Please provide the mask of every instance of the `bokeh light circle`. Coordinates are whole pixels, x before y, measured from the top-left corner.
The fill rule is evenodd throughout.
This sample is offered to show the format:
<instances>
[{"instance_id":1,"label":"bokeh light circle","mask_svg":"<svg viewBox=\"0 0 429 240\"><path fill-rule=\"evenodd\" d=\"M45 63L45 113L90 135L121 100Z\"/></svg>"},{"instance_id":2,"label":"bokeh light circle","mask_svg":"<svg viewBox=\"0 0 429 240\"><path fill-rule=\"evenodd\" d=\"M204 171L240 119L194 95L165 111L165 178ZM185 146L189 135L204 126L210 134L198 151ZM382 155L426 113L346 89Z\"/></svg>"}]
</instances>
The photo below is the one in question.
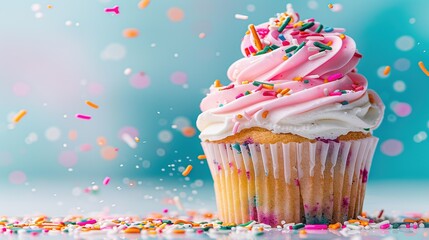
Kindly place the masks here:
<instances>
[{"instance_id":1,"label":"bokeh light circle","mask_svg":"<svg viewBox=\"0 0 429 240\"><path fill-rule=\"evenodd\" d=\"M118 153L116 148L111 146L104 146L100 151L101 157L106 160L113 160L117 158Z\"/></svg>"},{"instance_id":2,"label":"bokeh light circle","mask_svg":"<svg viewBox=\"0 0 429 240\"><path fill-rule=\"evenodd\" d=\"M172 7L167 11L167 15L170 20L170 21L174 22L178 22L183 20L184 16L184 13L182 9L177 7Z\"/></svg>"},{"instance_id":3,"label":"bokeh light circle","mask_svg":"<svg viewBox=\"0 0 429 240\"><path fill-rule=\"evenodd\" d=\"M397 59L394 64L394 68L399 71L407 71L409 69L411 64L409 60L405 58L399 58L401 59Z\"/></svg>"},{"instance_id":4,"label":"bokeh light circle","mask_svg":"<svg viewBox=\"0 0 429 240\"><path fill-rule=\"evenodd\" d=\"M110 44L102 51L101 56L101 58L104 60L113 60L115 61L120 60L124 58L126 54L126 48L122 45L121 44L113 43L114 44Z\"/></svg>"},{"instance_id":5,"label":"bokeh light circle","mask_svg":"<svg viewBox=\"0 0 429 240\"><path fill-rule=\"evenodd\" d=\"M30 91L30 86L26 83L20 82L13 84L12 90L15 95L19 97L23 97L28 95Z\"/></svg>"},{"instance_id":6,"label":"bokeh light circle","mask_svg":"<svg viewBox=\"0 0 429 240\"><path fill-rule=\"evenodd\" d=\"M179 71L171 74L170 79L172 83L178 85L182 85L186 83L187 83L188 77L186 73L184 72L179 72Z\"/></svg>"},{"instance_id":7,"label":"bokeh light circle","mask_svg":"<svg viewBox=\"0 0 429 240\"><path fill-rule=\"evenodd\" d=\"M313 0L309 0L311 1L308 1L307 5L309 9L316 10L318 8L318 4L317 1Z\"/></svg>"},{"instance_id":8,"label":"bokeh light circle","mask_svg":"<svg viewBox=\"0 0 429 240\"><path fill-rule=\"evenodd\" d=\"M255 5L251 4L250 4L248 5L247 5L246 9L248 10L246 11L253 12L257 9L256 8Z\"/></svg>"},{"instance_id":9,"label":"bokeh light circle","mask_svg":"<svg viewBox=\"0 0 429 240\"><path fill-rule=\"evenodd\" d=\"M76 163L77 165L78 157L76 153L77 152L72 151L64 151L60 153L58 160L61 165L68 168L73 167Z\"/></svg>"},{"instance_id":10,"label":"bokeh light circle","mask_svg":"<svg viewBox=\"0 0 429 240\"><path fill-rule=\"evenodd\" d=\"M388 139L381 144L381 149L382 153L388 156L396 156L402 153L403 151L403 144L401 141L394 139Z\"/></svg>"},{"instance_id":11,"label":"bokeh light circle","mask_svg":"<svg viewBox=\"0 0 429 240\"><path fill-rule=\"evenodd\" d=\"M392 104L392 109L395 113L397 116L401 117L405 117L411 114L412 110L412 106L407 103L403 102L399 102Z\"/></svg>"},{"instance_id":12,"label":"bokeh light circle","mask_svg":"<svg viewBox=\"0 0 429 240\"><path fill-rule=\"evenodd\" d=\"M159 141L164 142L162 143L167 143L172 141L173 137L172 133L169 131L167 130L163 130L159 132L158 137Z\"/></svg>"},{"instance_id":13,"label":"bokeh light circle","mask_svg":"<svg viewBox=\"0 0 429 240\"><path fill-rule=\"evenodd\" d=\"M107 139L105 137L101 136L97 138L96 141L99 146L105 146L107 143Z\"/></svg>"},{"instance_id":14,"label":"bokeh light circle","mask_svg":"<svg viewBox=\"0 0 429 240\"><path fill-rule=\"evenodd\" d=\"M60 138L61 134L61 130L59 128L55 127L52 127L48 128L45 132L45 136L47 140L52 141L56 141Z\"/></svg>"},{"instance_id":15,"label":"bokeh light circle","mask_svg":"<svg viewBox=\"0 0 429 240\"><path fill-rule=\"evenodd\" d=\"M73 141L77 139L78 135L77 131L75 130L70 130L68 134L68 138Z\"/></svg>"},{"instance_id":16,"label":"bokeh light circle","mask_svg":"<svg viewBox=\"0 0 429 240\"><path fill-rule=\"evenodd\" d=\"M104 92L104 86L102 84L94 82L87 84L87 89L89 93L90 94L94 96L98 96L103 94Z\"/></svg>"},{"instance_id":17,"label":"bokeh light circle","mask_svg":"<svg viewBox=\"0 0 429 240\"><path fill-rule=\"evenodd\" d=\"M196 132L195 128L191 126L187 126L189 127L184 127L182 130L182 134L186 137L191 137L195 136Z\"/></svg>"},{"instance_id":18,"label":"bokeh light circle","mask_svg":"<svg viewBox=\"0 0 429 240\"><path fill-rule=\"evenodd\" d=\"M22 184L26 182L27 178L25 173L21 171L14 171L9 174L9 182L13 184Z\"/></svg>"},{"instance_id":19,"label":"bokeh light circle","mask_svg":"<svg viewBox=\"0 0 429 240\"><path fill-rule=\"evenodd\" d=\"M377 76L381 78L386 78L390 75L389 74L385 75L384 73L386 66L382 66L378 68L377 72Z\"/></svg>"},{"instance_id":20,"label":"bokeh light circle","mask_svg":"<svg viewBox=\"0 0 429 240\"><path fill-rule=\"evenodd\" d=\"M397 92L404 92L406 90L406 86L405 82L401 80L396 80L398 81L395 81L393 85L393 89Z\"/></svg>"},{"instance_id":21,"label":"bokeh light circle","mask_svg":"<svg viewBox=\"0 0 429 240\"><path fill-rule=\"evenodd\" d=\"M92 147L91 144L81 144L79 148L81 152L84 152L91 151Z\"/></svg>"},{"instance_id":22,"label":"bokeh light circle","mask_svg":"<svg viewBox=\"0 0 429 240\"><path fill-rule=\"evenodd\" d=\"M181 116L177 117L173 120L173 128L178 129L176 130L181 130L185 127L187 127L191 125L191 123L189 119L185 117Z\"/></svg>"},{"instance_id":23,"label":"bokeh light circle","mask_svg":"<svg viewBox=\"0 0 429 240\"><path fill-rule=\"evenodd\" d=\"M150 83L150 79L148 75L143 72L139 72L139 73L133 75L130 79L130 84L135 88L139 89L143 89L149 87Z\"/></svg>"},{"instance_id":24,"label":"bokeh light circle","mask_svg":"<svg viewBox=\"0 0 429 240\"><path fill-rule=\"evenodd\" d=\"M413 37L405 35L400 37L396 40L395 44L398 49L402 51L407 51L411 50L414 46L415 45L415 41Z\"/></svg>"}]
</instances>

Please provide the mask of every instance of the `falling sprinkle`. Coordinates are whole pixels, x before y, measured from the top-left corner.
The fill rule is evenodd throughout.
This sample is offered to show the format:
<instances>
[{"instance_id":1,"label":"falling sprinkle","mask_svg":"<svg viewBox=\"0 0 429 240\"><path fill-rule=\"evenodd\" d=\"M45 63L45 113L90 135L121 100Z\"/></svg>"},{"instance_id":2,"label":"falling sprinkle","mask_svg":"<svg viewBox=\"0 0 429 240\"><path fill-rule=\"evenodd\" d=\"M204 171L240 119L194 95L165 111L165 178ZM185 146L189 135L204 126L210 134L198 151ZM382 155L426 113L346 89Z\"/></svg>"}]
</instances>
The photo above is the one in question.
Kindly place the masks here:
<instances>
[{"instance_id":1,"label":"falling sprinkle","mask_svg":"<svg viewBox=\"0 0 429 240\"><path fill-rule=\"evenodd\" d=\"M189 174L191 171L193 167L191 166L193 165L188 165L184 171L182 173L183 177L184 176L190 175Z\"/></svg>"},{"instance_id":2,"label":"falling sprinkle","mask_svg":"<svg viewBox=\"0 0 429 240\"><path fill-rule=\"evenodd\" d=\"M103 181L103 185L108 185L110 181L110 177L105 177L105 179Z\"/></svg>"},{"instance_id":3,"label":"falling sprinkle","mask_svg":"<svg viewBox=\"0 0 429 240\"><path fill-rule=\"evenodd\" d=\"M196 157L200 160L202 160L206 159L206 155L198 155L198 157Z\"/></svg>"},{"instance_id":4,"label":"falling sprinkle","mask_svg":"<svg viewBox=\"0 0 429 240\"><path fill-rule=\"evenodd\" d=\"M23 117L27 114L27 111L25 110L20 110L17 115L15 115L14 119L13 117L13 122L16 123L18 123L21 119Z\"/></svg>"},{"instance_id":5,"label":"falling sprinkle","mask_svg":"<svg viewBox=\"0 0 429 240\"><path fill-rule=\"evenodd\" d=\"M328 4L328 8L331 9L333 8L333 4L329 3L331 4Z\"/></svg>"},{"instance_id":6,"label":"falling sprinkle","mask_svg":"<svg viewBox=\"0 0 429 240\"><path fill-rule=\"evenodd\" d=\"M142 0L138 3L138 7L141 9L142 9L146 8L150 3L150 0Z\"/></svg>"},{"instance_id":7,"label":"falling sprinkle","mask_svg":"<svg viewBox=\"0 0 429 240\"><path fill-rule=\"evenodd\" d=\"M91 116L87 115L79 114L74 115L78 118L86 120L90 120L91 118Z\"/></svg>"},{"instance_id":8,"label":"falling sprinkle","mask_svg":"<svg viewBox=\"0 0 429 240\"><path fill-rule=\"evenodd\" d=\"M235 19L243 20L247 20L248 18L248 16L240 14L235 14Z\"/></svg>"},{"instance_id":9,"label":"falling sprinkle","mask_svg":"<svg viewBox=\"0 0 429 240\"><path fill-rule=\"evenodd\" d=\"M113 13L117 15L120 13L119 10L119 6L115 5L117 6L115 6L111 8L105 8L104 12L105 11L107 13Z\"/></svg>"},{"instance_id":10,"label":"falling sprinkle","mask_svg":"<svg viewBox=\"0 0 429 240\"><path fill-rule=\"evenodd\" d=\"M89 106L93 108L97 109L100 107L98 105L92 102L87 100L87 101L84 102Z\"/></svg>"},{"instance_id":11,"label":"falling sprinkle","mask_svg":"<svg viewBox=\"0 0 429 240\"><path fill-rule=\"evenodd\" d=\"M134 138L135 142L139 143L140 141L141 140L137 137Z\"/></svg>"},{"instance_id":12,"label":"falling sprinkle","mask_svg":"<svg viewBox=\"0 0 429 240\"><path fill-rule=\"evenodd\" d=\"M383 73L386 77L390 72L391 68L390 66L386 66L383 72Z\"/></svg>"},{"instance_id":13,"label":"falling sprinkle","mask_svg":"<svg viewBox=\"0 0 429 240\"><path fill-rule=\"evenodd\" d=\"M426 68L423 62L421 61L419 61L418 64L420 68L423 72L424 74L425 72L425 75L429 76L429 72Z\"/></svg>"}]
</instances>

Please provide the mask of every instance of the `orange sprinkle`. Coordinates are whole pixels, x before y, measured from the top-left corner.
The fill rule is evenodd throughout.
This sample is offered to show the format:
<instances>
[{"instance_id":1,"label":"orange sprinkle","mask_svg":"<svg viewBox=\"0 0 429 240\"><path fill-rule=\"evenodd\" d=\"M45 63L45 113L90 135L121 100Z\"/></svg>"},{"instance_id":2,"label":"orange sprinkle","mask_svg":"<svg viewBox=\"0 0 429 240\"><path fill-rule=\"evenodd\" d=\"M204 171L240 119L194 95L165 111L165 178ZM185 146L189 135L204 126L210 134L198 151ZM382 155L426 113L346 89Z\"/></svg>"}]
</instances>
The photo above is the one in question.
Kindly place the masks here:
<instances>
[{"instance_id":1,"label":"orange sprinkle","mask_svg":"<svg viewBox=\"0 0 429 240\"><path fill-rule=\"evenodd\" d=\"M150 0L142 0L138 3L138 7L141 9L142 9L146 8L150 3Z\"/></svg>"},{"instance_id":2,"label":"orange sprinkle","mask_svg":"<svg viewBox=\"0 0 429 240\"><path fill-rule=\"evenodd\" d=\"M237 118L240 119L244 118L243 117L241 114L237 114Z\"/></svg>"},{"instance_id":3,"label":"orange sprinkle","mask_svg":"<svg viewBox=\"0 0 429 240\"><path fill-rule=\"evenodd\" d=\"M220 80L216 79L214 82L214 87L218 88L223 86L220 82Z\"/></svg>"},{"instance_id":4,"label":"orange sprinkle","mask_svg":"<svg viewBox=\"0 0 429 240\"><path fill-rule=\"evenodd\" d=\"M391 67L390 66L386 66L383 72L383 73L385 76L389 74L391 69Z\"/></svg>"},{"instance_id":5,"label":"orange sprinkle","mask_svg":"<svg viewBox=\"0 0 429 240\"><path fill-rule=\"evenodd\" d=\"M328 8L332 9L333 8L333 4L329 3L331 4L328 4Z\"/></svg>"},{"instance_id":6,"label":"orange sprinkle","mask_svg":"<svg viewBox=\"0 0 429 240\"><path fill-rule=\"evenodd\" d=\"M342 40L346 38L347 37L343 34L340 34L339 36Z\"/></svg>"},{"instance_id":7,"label":"orange sprinkle","mask_svg":"<svg viewBox=\"0 0 429 240\"><path fill-rule=\"evenodd\" d=\"M13 121L14 123L18 123L21 119L23 117L27 114L27 111L25 110L20 110L17 115L14 116Z\"/></svg>"},{"instance_id":8,"label":"orange sprinkle","mask_svg":"<svg viewBox=\"0 0 429 240\"><path fill-rule=\"evenodd\" d=\"M128 29L124 29L123 34L124 37L127 38L134 38L138 36L139 34L139 30L134 28L126 28Z\"/></svg>"},{"instance_id":9,"label":"orange sprinkle","mask_svg":"<svg viewBox=\"0 0 429 240\"><path fill-rule=\"evenodd\" d=\"M303 25L303 21L300 21L296 23L292 26L295 27L293 28L300 27Z\"/></svg>"},{"instance_id":10,"label":"orange sprinkle","mask_svg":"<svg viewBox=\"0 0 429 240\"><path fill-rule=\"evenodd\" d=\"M298 81L302 81L303 79L303 77L297 76L299 77L294 77L293 80Z\"/></svg>"},{"instance_id":11,"label":"orange sprinkle","mask_svg":"<svg viewBox=\"0 0 429 240\"><path fill-rule=\"evenodd\" d=\"M47 5L47 6L48 9L52 9L54 7L51 5Z\"/></svg>"},{"instance_id":12,"label":"orange sprinkle","mask_svg":"<svg viewBox=\"0 0 429 240\"><path fill-rule=\"evenodd\" d=\"M137 143L140 142L140 139L137 137L134 138L134 139Z\"/></svg>"},{"instance_id":13,"label":"orange sprinkle","mask_svg":"<svg viewBox=\"0 0 429 240\"><path fill-rule=\"evenodd\" d=\"M268 89L272 89L275 87L273 85L263 84L262 83L262 87Z\"/></svg>"},{"instance_id":14,"label":"orange sprinkle","mask_svg":"<svg viewBox=\"0 0 429 240\"><path fill-rule=\"evenodd\" d=\"M206 159L206 155L198 155L198 157L196 157L200 160L202 160Z\"/></svg>"},{"instance_id":15,"label":"orange sprinkle","mask_svg":"<svg viewBox=\"0 0 429 240\"><path fill-rule=\"evenodd\" d=\"M98 105L92 102L87 100L87 101L84 102L89 106L93 108L97 109L100 107Z\"/></svg>"},{"instance_id":16,"label":"orange sprinkle","mask_svg":"<svg viewBox=\"0 0 429 240\"><path fill-rule=\"evenodd\" d=\"M333 42L332 41L327 41L329 42L325 45L330 46L331 46Z\"/></svg>"},{"instance_id":17,"label":"orange sprinkle","mask_svg":"<svg viewBox=\"0 0 429 240\"><path fill-rule=\"evenodd\" d=\"M288 58L287 56L283 56L282 58L285 62Z\"/></svg>"},{"instance_id":18,"label":"orange sprinkle","mask_svg":"<svg viewBox=\"0 0 429 240\"><path fill-rule=\"evenodd\" d=\"M286 89L282 90L280 94L282 95L286 95L290 90L289 88L284 88Z\"/></svg>"},{"instance_id":19,"label":"orange sprinkle","mask_svg":"<svg viewBox=\"0 0 429 240\"><path fill-rule=\"evenodd\" d=\"M259 51L263 49L263 46L260 40L258 33L257 33L254 25L252 24L251 23L248 27L252 34L256 47Z\"/></svg>"},{"instance_id":20,"label":"orange sprinkle","mask_svg":"<svg viewBox=\"0 0 429 240\"><path fill-rule=\"evenodd\" d=\"M303 235L307 234L306 230L303 229L299 231L299 234Z\"/></svg>"},{"instance_id":21,"label":"orange sprinkle","mask_svg":"<svg viewBox=\"0 0 429 240\"><path fill-rule=\"evenodd\" d=\"M269 111L264 111L262 114L262 118L266 118L269 113Z\"/></svg>"},{"instance_id":22,"label":"orange sprinkle","mask_svg":"<svg viewBox=\"0 0 429 240\"><path fill-rule=\"evenodd\" d=\"M351 219L347 221L350 223L355 223L360 221L355 219Z\"/></svg>"},{"instance_id":23,"label":"orange sprinkle","mask_svg":"<svg viewBox=\"0 0 429 240\"><path fill-rule=\"evenodd\" d=\"M191 166L193 165L188 165L184 171L182 173L183 176L187 176L191 171L193 167Z\"/></svg>"},{"instance_id":24,"label":"orange sprinkle","mask_svg":"<svg viewBox=\"0 0 429 240\"><path fill-rule=\"evenodd\" d=\"M337 222L338 223L332 224L329 225L329 229L331 229L335 230L341 228L341 223Z\"/></svg>"},{"instance_id":25,"label":"orange sprinkle","mask_svg":"<svg viewBox=\"0 0 429 240\"><path fill-rule=\"evenodd\" d=\"M174 229L172 232L172 233L177 234L185 234L185 230L183 229Z\"/></svg>"},{"instance_id":26,"label":"orange sprinkle","mask_svg":"<svg viewBox=\"0 0 429 240\"><path fill-rule=\"evenodd\" d=\"M419 61L418 64L420 68L423 72L424 73L428 76L429 76L429 72L426 68L423 62L421 61Z\"/></svg>"},{"instance_id":27,"label":"orange sprinkle","mask_svg":"<svg viewBox=\"0 0 429 240\"><path fill-rule=\"evenodd\" d=\"M130 227L126 229L123 231L126 233L140 233L141 230L139 228L135 227Z\"/></svg>"},{"instance_id":28,"label":"orange sprinkle","mask_svg":"<svg viewBox=\"0 0 429 240\"><path fill-rule=\"evenodd\" d=\"M175 221L174 224L190 224L191 222L185 220L179 219Z\"/></svg>"}]
</instances>

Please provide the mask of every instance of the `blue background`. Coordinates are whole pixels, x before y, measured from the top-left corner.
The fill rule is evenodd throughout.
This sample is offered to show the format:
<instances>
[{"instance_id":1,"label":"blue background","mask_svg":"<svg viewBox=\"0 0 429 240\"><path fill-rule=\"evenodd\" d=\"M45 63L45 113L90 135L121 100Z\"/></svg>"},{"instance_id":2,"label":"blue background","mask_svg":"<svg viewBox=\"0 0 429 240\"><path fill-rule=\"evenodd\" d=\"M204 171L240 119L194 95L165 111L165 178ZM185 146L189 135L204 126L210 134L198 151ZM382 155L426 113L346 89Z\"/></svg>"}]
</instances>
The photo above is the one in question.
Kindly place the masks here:
<instances>
[{"instance_id":1,"label":"blue background","mask_svg":"<svg viewBox=\"0 0 429 240\"><path fill-rule=\"evenodd\" d=\"M264 22L276 13L285 10L286 2L277 0L254 1L248 0L186 0L153 1L144 9L137 8L138 1L93 0L57 1L40 0L36 2L22 1L10 1L2 6L0 26L0 182L4 191L40 181L60 183L64 181L81 181L73 186L84 188L83 182L89 185L100 184L106 175L119 185L141 184L146 179L211 182L206 162L197 160L197 156L202 153L197 133L193 137L184 136L182 126L194 127L199 111L199 103L216 78L227 84L226 71L230 64L242 57L239 44L248 24ZM429 2L421 0L410 3L401 0L357 1L335 1L342 6L342 10L335 12L328 8L329 1L290 0L302 19L313 17L325 25L346 28L347 34L355 39L359 50L364 56L357 69L368 78L370 87L378 92L386 105L385 119L374 135L380 138L369 180L404 179L427 179L429 163L426 158L428 145L426 138L429 114L427 109L429 80L418 67L418 61L429 61L426 40L429 36L427 29ZM128 127L135 129L141 141L132 149L121 137L121 130ZM131 84L132 78L143 71L144 77L139 81L150 79L150 85L144 88L136 88ZM172 8L180 8L184 14L182 21L172 21L166 13ZM108 146L118 149L116 158L107 161L100 152ZM29 111L13 128L10 120L21 108ZM122 37L125 28L139 29L139 36L133 39ZM105 13L104 8L120 5L120 15ZM189 163L195 167L187 179L180 173ZM171 75L179 71L187 82L175 85L176 78ZM92 119L88 121L75 118L76 113L92 115ZM248 21L233 18L236 13L249 15ZM391 72L387 77L380 74L386 65L391 66ZM84 101L89 100L99 105L99 109L89 108ZM108 143L100 147L96 139L103 136ZM90 144L91 151L81 151L82 144ZM78 134L76 139L69 139L70 130ZM119 51L108 50L115 43ZM133 70L129 75L123 73L126 68ZM60 161L63 152L69 155ZM204 32L204 39L198 36Z\"/></svg>"}]
</instances>

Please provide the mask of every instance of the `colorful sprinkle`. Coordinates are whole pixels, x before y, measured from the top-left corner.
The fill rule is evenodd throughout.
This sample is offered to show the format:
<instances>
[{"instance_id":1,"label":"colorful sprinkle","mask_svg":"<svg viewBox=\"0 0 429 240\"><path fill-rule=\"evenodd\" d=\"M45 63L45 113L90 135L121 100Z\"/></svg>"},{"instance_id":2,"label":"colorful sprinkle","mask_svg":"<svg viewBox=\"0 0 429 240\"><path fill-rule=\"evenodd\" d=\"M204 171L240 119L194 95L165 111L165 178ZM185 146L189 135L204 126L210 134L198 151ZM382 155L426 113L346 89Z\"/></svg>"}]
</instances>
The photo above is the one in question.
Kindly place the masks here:
<instances>
[{"instance_id":1,"label":"colorful sprinkle","mask_svg":"<svg viewBox=\"0 0 429 240\"><path fill-rule=\"evenodd\" d=\"M111 8L106 8L103 10L107 13L113 13L117 15L120 13L119 10L119 6L115 5L117 6L115 6Z\"/></svg>"},{"instance_id":2,"label":"colorful sprinkle","mask_svg":"<svg viewBox=\"0 0 429 240\"><path fill-rule=\"evenodd\" d=\"M323 50L332 50L332 48L330 46L323 44L319 42L314 42L313 45Z\"/></svg>"},{"instance_id":3,"label":"colorful sprinkle","mask_svg":"<svg viewBox=\"0 0 429 240\"><path fill-rule=\"evenodd\" d=\"M27 111L25 110L20 110L14 117L12 121L15 123L18 123L22 118L23 117L27 114Z\"/></svg>"},{"instance_id":4,"label":"colorful sprinkle","mask_svg":"<svg viewBox=\"0 0 429 240\"><path fill-rule=\"evenodd\" d=\"M419 60L418 65L425 75L429 76L429 72L426 68L423 62L421 60L420 62Z\"/></svg>"},{"instance_id":5,"label":"colorful sprinkle","mask_svg":"<svg viewBox=\"0 0 429 240\"><path fill-rule=\"evenodd\" d=\"M297 46L292 46L288 48L284 51L287 53L289 53L297 49Z\"/></svg>"},{"instance_id":6,"label":"colorful sprinkle","mask_svg":"<svg viewBox=\"0 0 429 240\"><path fill-rule=\"evenodd\" d=\"M197 159L198 158L200 160L205 160L206 159L206 155L198 155Z\"/></svg>"},{"instance_id":7,"label":"colorful sprinkle","mask_svg":"<svg viewBox=\"0 0 429 240\"><path fill-rule=\"evenodd\" d=\"M150 3L150 0L142 0L138 3L138 7L141 9L142 9L146 8Z\"/></svg>"},{"instance_id":8,"label":"colorful sprinkle","mask_svg":"<svg viewBox=\"0 0 429 240\"><path fill-rule=\"evenodd\" d=\"M335 73L337 74L333 74L329 76L327 80L330 82L333 81L343 78L343 74L341 73Z\"/></svg>"},{"instance_id":9,"label":"colorful sprinkle","mask_svg":"<svg viewBox=\"0 0 429 240\"><path fill-rule=\"evenodd\" d=\"M182 173L183 176L187 176L191 171L193 167L191 166L193 165L188 165L184 171Z\"/></svg>"},{"instance_id":10,"label":"colorful sprinkle","mask_svg":"<svg viewBox=\"0 0 429 240\"><path fill-rule=\"evenodd\" d=\"M105 177L105 179L103 181L103 185L108 185L110 181L110 177Z\"/></svg>"},{"instance_id":11,"label":"colorful sprinkle","mask_svg":"<svg viewBox=\"0 0 429 240\"><path fill-rule=\"evenodd\" d=\"M300 49L306 45L306 42L304 41L295 49L294 53L298 52Z\"/></svg>"},{"instance_id":12,"label":"colorful sprinkle","mask_svg":"<svg viewBox=\"0 0 429 240\"><path fill-rule=\"evenodd\" d=\"M304 24L303 24L300 29L300 31L304 31L314 26L314 22L309 22Z\"/></svg>"},{"instance_id":13,"label":"colorful sprinkle","mask_svg":"<svg viewBox=\"0 0 429 240\"><path fill-rule=\"evenodd\" d=\"M284 21L278 30L278 32L283 32L283 31L289 23L291 21L291 17L289 15Z\"/></svg>"},{"instance_id":14,"label":"colorful sprinkle","mask_svg":"<svg viewBox=\"0 0 429 240\"><path fill-rule=\"evenodd\" d=\"M87 101L84 102L89 106L93 108L97 109L100 107L98 105L92 102L87 100Z\"/></svg>"},{"instance_id":15,"label":"colorful sprinkle","mask_svg":"<svg viewBox=\"0 0 429 240\"><path fill-rule=\"evenodd\" d=\"M264 118L264 119L268 116L269 112L270 111L264 111L262 114L262 118Z\"/></svg>"},{"instance_id":16,"label":"colorful sprinkle","mask_svg":"<svg viewBox=\"0 0 429 240\"><path fill-rule=\"evenodd\" d=\"M309 61L314 60L320 58L326 55L327 55L328 52L326 51L321 51L323 52L319 52L308 57L308 60L311 60Z\"/></svg>"},{"instance_id":17,"label":"colorful sprinkle","mask_svg":"<svg viewBox=\"0 0 429 240\"><path fill-rule=\"evenodd\" d=\"M329 3L331 4L328 4L328 8L331 9L333 8L333 4Z\"/></svg>"},{"instance_id":18,"label":"colorful sprinkle","mask_svg":"<svg viewBox=\"0 0 429 240\"><path fill-rule=\"evenodd\" d=\"M263 46L259 37L258 33L257 33L254 25L252 24L251 23L248 27L248 28L252 34L256 48L260 51L261 50L263 50Z\"/></svg>"},{"instance_id":19,"label":"colorful sprinkle","mask_svg":"<svg viewBox=\"0 0 429 240\"><path fill-rule=\"evenodd\" d=\"M247 20L248 18L248 16L240 14L236 14L234 15L235 19L243 20Z\"/></svg>"},{"instance_id":20,"label":"colorful sprinkle","mask_svg":"<svg viewBox=\"0 0 429 240\"><path fill-rule=\"evenodd\" d=\"M90 120L91 118L91 116L87 115L79 114L74 115L78 118L86 120Z\"/></svg>"},{"instance_id":21,"label":"colorful sprinkle","mask_svg":"<svg viewBox=\"0 0 429 240\"><path fill-rule=\"evenodd\" d=\"M391 67L390 66L386 66L383 72L383 73L385 76L389 74L391 69Z\"/></svg>"}]
</instances>

